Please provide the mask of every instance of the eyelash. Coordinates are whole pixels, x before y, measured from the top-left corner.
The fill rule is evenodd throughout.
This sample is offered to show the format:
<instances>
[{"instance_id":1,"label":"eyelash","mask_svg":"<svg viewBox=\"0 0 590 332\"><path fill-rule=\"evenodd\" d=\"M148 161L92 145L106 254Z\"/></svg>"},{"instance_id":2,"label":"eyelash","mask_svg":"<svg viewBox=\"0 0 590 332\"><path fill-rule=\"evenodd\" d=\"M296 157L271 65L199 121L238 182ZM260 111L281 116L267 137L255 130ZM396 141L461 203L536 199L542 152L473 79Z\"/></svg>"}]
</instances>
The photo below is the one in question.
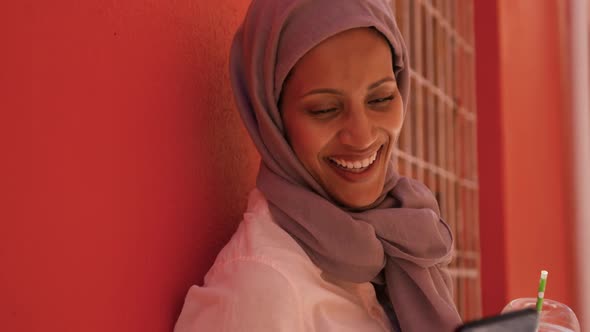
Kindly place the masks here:
<instances>
[{"instance_id":1,"label":"eyelash","mask_svg":"<svg viewBox=\"0 0 590 332\"><path fill-rule=\"evenodd\" d=\"M393 94L387 97L374 99L368 102L369 104L373 105L378 104L385 103L394 99L395 96ZM316 110L309 111L314 115L322 115L330 113L337 110L337 108L328 108L330 109Z\"/></svg>"},{"instance_id":2,"label":"eyelash","mask_svg":"<svg viewBox=\"0 0 590 332\"><path fill-rule=\"evenodd\" d=\"M335 108L329 108L331 109L317 110L310 111L311 114L316 115L322 115L327 114L336 110L338 110Z\"/></svg>"},{"instance_id":3,"label":"eyelash","mask_svg":"<svg viewBox=\"0 0 590 332\"><path fill-rule=\"evenodd\" d=\"M394 99L394 95L393 94L391 95L383 98L379 98L369 101L369 104L378 104L390 101Z\"/></svg>"}]
</instances>

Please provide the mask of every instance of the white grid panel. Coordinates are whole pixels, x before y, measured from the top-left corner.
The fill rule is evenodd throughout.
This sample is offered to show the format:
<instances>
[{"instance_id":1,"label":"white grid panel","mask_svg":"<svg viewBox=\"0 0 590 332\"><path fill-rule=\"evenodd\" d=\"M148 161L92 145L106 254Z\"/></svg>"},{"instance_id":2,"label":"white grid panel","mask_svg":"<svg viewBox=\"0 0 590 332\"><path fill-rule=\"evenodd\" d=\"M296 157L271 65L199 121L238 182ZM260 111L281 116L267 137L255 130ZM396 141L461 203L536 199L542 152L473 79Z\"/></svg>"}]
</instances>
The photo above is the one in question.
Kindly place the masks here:
<instances>
[{"instance_id":1,"label":"white grid panel","mask_svg":"<svg viewBox=\"0 0 590 332\"><path fill-rule=\"evenodd\" d=\"M473 19L473 0L452 1L448 0L395 0L393 4L398 23L410 52L412 86L408 112L395 153L400 173L422 181L435 193L440 205L443 217L451 226L454 232L456 253L450 268L455 287L455 300L464 321L481 317L480 264L480 256L478 214L478 193L476 135L477 116L475 106L475 65Z\"/></svg>"}]
</instances>

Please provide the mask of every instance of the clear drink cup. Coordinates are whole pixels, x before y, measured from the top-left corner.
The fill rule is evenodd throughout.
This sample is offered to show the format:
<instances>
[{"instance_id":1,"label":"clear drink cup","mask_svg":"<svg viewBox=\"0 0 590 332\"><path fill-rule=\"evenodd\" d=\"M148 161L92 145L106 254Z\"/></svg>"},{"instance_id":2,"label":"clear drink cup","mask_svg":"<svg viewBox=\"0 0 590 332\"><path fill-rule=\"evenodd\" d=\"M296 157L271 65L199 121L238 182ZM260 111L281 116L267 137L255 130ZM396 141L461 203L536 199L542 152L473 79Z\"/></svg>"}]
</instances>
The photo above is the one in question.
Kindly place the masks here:
<instances>
[{"instance_id":1,"label":"clear drink cup","mask_svg":"<svg viewBox=\"0 0 590 332\"><path fill-rule=\"evenodd\" d=\"M580 332L580 326L577 318L573 310L566 305L557 301L548 299L544 299L541 313L539 319L538 332ZM531 297L529 298L519 298L512 301L506 305L502 311L502 313L528 308L536 308L537 299Z\"/></svg>"}]
</instances>

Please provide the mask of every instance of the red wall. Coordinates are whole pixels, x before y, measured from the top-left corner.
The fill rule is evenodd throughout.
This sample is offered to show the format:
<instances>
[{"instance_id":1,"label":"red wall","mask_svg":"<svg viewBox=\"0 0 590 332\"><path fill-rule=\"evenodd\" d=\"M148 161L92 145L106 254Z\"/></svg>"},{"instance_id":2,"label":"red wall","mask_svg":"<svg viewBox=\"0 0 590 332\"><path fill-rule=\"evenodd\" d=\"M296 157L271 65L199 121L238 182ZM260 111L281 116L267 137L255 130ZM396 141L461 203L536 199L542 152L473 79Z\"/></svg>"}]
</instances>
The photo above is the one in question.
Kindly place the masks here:
<instances>
[{"instance_id":1,"label":"red wall","mask_svg":"<svg viewBox=\"0 0 590 332\"><path fill-rule=\"evenodd\" d=\"M258 157L235 111L227 73L228 50L233 33L245 12L248 0L188 1L62 1L36 1L25 30L12 30L31 40L30 91L23 92L22 98L30 98L32 114L24 136L31 146L31 195L17 218L4 224L0 237L2 245L2 271L0 275L0 331L171 331L190 285L201 281L218 251L228 239L239 221L258 166Z\"/></svg>"},{"instance_id":2,"label":"red wall","mask_svg":"<svg viewBox=\"0 0 590 332\"><path fill-rule=\"evenodd\" d=\"M495 1L475 1L476 53L477 63L478 134L480 193L480 212L482 256L482 283L484 314L495 314L511 299L519 297L535 297L540 270L549 270L549 276L546 297L561 301L575 308L575 291L572 286L575 269L572 252L572 231L567 208L570 193L567 189L565 172L569 169L564 129L568 108L565 62L564 39L560 34L560 15L559 2L548 0L499 0Z\"/></svg>"}]
</instances>

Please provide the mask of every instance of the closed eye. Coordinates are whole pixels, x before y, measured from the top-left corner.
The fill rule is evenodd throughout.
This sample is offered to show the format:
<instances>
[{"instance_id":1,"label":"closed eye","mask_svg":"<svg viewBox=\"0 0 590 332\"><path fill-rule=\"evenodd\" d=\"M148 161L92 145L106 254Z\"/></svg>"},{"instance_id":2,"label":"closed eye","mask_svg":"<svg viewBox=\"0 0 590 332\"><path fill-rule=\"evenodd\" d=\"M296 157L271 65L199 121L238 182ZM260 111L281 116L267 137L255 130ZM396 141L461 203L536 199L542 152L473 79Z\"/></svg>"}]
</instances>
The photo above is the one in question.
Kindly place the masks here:
<instances>
[{"instance_id":1,"label":"closed eye","mask_svg":"<svg viewBox=\"0 0 590 332\"><path fill-rule=\"evenodd\" d=\"M327 114L333 112L337 110L336 108L329 108L331 109L314 110L310 111L311 114L316 115L320 115Z\"/></svg>"},{"instance_id":2,"label":"closed eye","mask_svg":"<svg viewBox=\"0 0 590 332\"><path fill-rule=\"evenodd\" d=\"M394 99L394 95L393 94L387 97L374 99L369 101L368 103L371 104L380 104L385 103Z\"/></svg>"}]
</instances>

